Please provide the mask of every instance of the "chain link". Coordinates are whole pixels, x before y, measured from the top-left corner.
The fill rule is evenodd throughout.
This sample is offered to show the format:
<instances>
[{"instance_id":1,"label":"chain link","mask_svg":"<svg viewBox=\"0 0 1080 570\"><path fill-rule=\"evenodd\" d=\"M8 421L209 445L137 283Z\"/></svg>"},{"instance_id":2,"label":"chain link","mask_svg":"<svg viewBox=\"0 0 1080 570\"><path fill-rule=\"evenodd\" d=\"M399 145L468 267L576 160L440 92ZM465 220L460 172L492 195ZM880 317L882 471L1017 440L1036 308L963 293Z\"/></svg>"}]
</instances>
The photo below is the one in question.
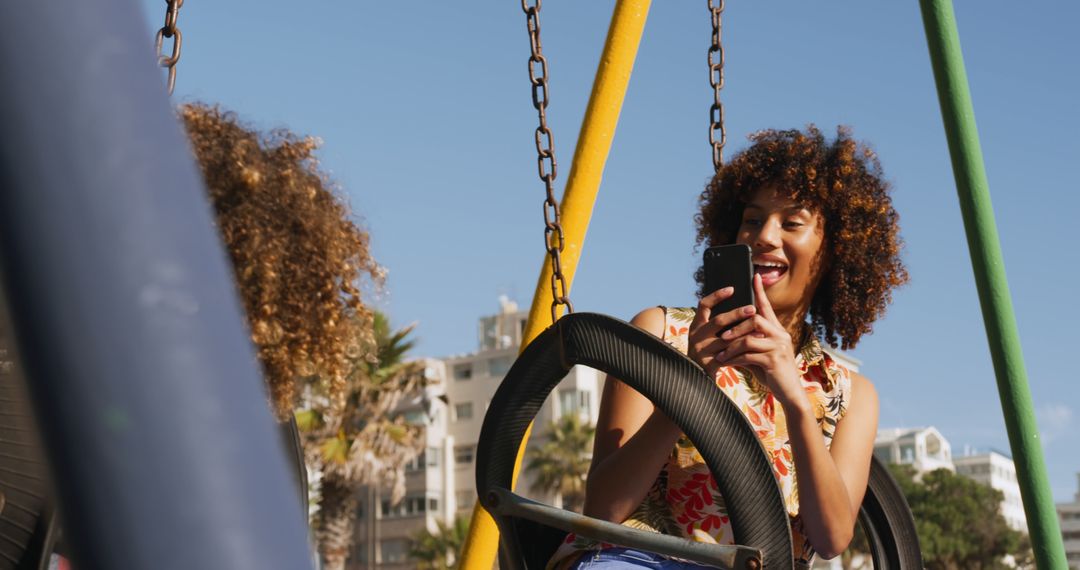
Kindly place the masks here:
<instances>
[{"instance_id":1,"label":"chain link","mask_svg":"<svg viewBox=\"0 0 1080 570\"><path fill-rule=\"evenodd\" d=\"M724 0L707 0L711 16L712 30L712 41L708 51L708 63L710 78L710 84L713 88L714 100L710 108L709 142L712 148L712 158L715 170L719 171L723 164L723 149L726 143L726 131L724 121L724 109L721 99L721 91L724 85L724 52L721 40L722 20L722 13L724 9Z\"/></svg>"},{"instance_id":2,"label":"chain link","mask_svg":"<svg viewBox=\"0 0 1080 570\"><path fill-rule=\"evenodd\" d=\"M155 48L159 65L168 69L168 94L172 94L175 88L176 66L181 56L182 34L177 24L180 9L183 5L184 0L166 0L167 7L164 24L157 32L155 40ZM166 56L163 50L165 37L173 40L170 55Z\"/></svg>"},{"instance_id":3,"label":"chain link","mask_svg":"<svg viewBox=\"0 0 1080 570\"><path fill-rule=\"evenodd\" d=\"M542 0L535 0L535 5L530 5L529 0L522 0L522 8L526 15L531 48L531 53L528 62L533 104L538 113L539 125L534 133L537 153L538 173L545 186L546 196L544 201L545 245L551 263L552 273L550 282L553 300L551 307L552 323L558 319L558 305L565 305L567 313L573 313L573 306L569 298L567 281L562 271L561 256L565 243L560 210L555 194L554 184L557 174L553 135L547 124L546 111L549 102L547 61L542 52L539 16Z\"/></svg>"}]
</instances>

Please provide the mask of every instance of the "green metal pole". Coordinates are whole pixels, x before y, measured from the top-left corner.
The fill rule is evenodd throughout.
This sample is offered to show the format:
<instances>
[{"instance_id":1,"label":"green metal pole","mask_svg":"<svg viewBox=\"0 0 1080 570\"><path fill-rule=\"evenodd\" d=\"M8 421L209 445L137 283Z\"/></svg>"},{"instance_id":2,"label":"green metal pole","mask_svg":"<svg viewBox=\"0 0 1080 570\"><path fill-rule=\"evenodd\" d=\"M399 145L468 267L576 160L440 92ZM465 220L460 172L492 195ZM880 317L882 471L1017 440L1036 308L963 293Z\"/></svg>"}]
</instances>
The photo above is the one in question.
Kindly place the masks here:
<instances>
[{"instance_id":1,"label":"green metal pole","mask_svg":"<svg viewBox=\"0 0 1080 570\"><path fill-rule=\"evenodd\" d=\"M922 13L973 267L1005 421L1016 468L1036 561L1040 569L1067 569L1067 563L1059 525L1048 480L998 238L979 140L951 0L921 0Z\"/></svg>"}]
</instances>

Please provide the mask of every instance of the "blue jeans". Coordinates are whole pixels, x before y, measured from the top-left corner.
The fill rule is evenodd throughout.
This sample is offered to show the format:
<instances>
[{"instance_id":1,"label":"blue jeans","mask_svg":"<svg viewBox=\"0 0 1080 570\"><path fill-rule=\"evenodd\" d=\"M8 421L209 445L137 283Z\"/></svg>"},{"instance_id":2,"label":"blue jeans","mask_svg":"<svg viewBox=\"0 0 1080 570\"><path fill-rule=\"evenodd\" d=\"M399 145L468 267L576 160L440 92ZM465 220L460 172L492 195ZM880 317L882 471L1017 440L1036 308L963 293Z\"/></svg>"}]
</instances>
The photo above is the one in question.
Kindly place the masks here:
<instances>
[{"instance_id":1,"label":"blue jeans","mask_svg":"<svg viewBox=\"0 0 1080 570\"><path fill-rule=\"evenodd\" d=\"M648 568L656 570L703 570L711 567L671 559L658 554L622 547L614 547L596 551L584 552L579 559L569 570L630 570L642 568Z\"/></svg>"}]
</instances>

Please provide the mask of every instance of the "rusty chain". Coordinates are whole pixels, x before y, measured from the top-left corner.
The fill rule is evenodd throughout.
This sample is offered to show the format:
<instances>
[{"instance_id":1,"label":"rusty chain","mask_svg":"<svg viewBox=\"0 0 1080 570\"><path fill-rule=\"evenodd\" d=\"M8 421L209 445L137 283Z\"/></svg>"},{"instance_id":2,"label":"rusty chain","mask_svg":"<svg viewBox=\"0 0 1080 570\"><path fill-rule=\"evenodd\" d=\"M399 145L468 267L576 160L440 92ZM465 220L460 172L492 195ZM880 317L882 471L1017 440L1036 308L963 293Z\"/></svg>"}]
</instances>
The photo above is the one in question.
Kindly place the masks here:
<instances>
[{"instance_id":1,"label":"rusty chain","mask_svg":"<svg viewBox=\"0 0 1080 570\"><path fill-rule=\"evenodd\" d=\"M721 40L722 14L724 7L724 0L707 0L711 16L712 30L712 41L708 51L708 61L710 81L714 94L714 101L710 108L709 142L712 148L712 158L715 170L719 171L723 164L723 149L726 143L726 131L724 123L724 109L721 99L721 93L724 83L724 52Z\"/></svg>"},{"instance_id":2,"label":"rusty chain","mask_svg":"<svg viewBox=\"0 0 1080 570\"><path fill-rule=\"evenodd\" d=\"M157 31L155 42L155 48L159 65L168 69L168 79L167 84L168 92L171 96L174 90L176 75L176 66L181 56L182 35L177 23L179 11L183 4L184 0L166 0L166 10L164 26ZM165 56L163 50L165 37L173 39L171 55Z\"/></svg>"},{"instance_id":3,"label":"rusty chain","mask_svg":"<svg viewBox=\"0 0 1080 570\"><path fill-rule=\"evenodd\" d=\"M539 125L535 132L535 142L538 155L538 173L545 186L546 196L544 201L545 245L552 266L551 287L553 300L551 308L552 322L558 320L558 305L565 305L567 313L573 313L573 306L569 298L567 281L562 272L561 256L565 243L559 204L555 196L554 184L557 172L552 130L547 126L546 109L549 102L547 61L542 52L539 17L542 0L535 0L535 5L530 5L529 0L522 0L522 8L526 15L531 48L531 53L528 62L533 104L538 113Z\"/></svg>"}]
</instances>

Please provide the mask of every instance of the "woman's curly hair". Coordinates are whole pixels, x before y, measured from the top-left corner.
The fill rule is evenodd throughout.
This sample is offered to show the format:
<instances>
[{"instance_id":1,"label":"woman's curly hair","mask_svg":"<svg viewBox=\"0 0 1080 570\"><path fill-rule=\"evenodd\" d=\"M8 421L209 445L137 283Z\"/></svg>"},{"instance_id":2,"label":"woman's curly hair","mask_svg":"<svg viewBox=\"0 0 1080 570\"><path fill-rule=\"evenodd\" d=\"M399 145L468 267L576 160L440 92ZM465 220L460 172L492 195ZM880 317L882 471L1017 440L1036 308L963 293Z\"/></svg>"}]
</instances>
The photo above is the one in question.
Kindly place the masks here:
<instances>
[{"instance_id":1,"label":"woman's curly hair","mask_svg":"<svg viewBox=\"0 0 1080 570\"><path fill-rule=\"evenodd\" d=\"M317 139L297 136L285 130L275 130L267 137L240 123L234 114L203 104L184 104L179 110L212 201L218 228L230 256L251 331L268 384L273 407L280 419L290 415L298 397L297 378L313 376L316 372L329 380L330 393L340 392L352 358L361 352L371 327L362 325L371 316L361 301L358 283L363 276L380 280L381 270L370 256L368 235L353 223L331 180L321 171L313 153L320 143Z\"/></svg>"},{"instance_id":2,"label":"woman's curly hair","mask_svg":"<svg viewBox=\"0 0 1080 570\"><path fill-rule=\"evenodd\" d=\"M699 198L700 211L695 217L698 245L712 246L734 243L741 223L744 208L755 192L764 187L775 187L782 195L821 215L824 220L824 269L810 306L811 326L828 344L835 347L839 336L843 349L853 348L863 335L871 332L873 322L884 313L893 289L909 280L900 256L902 241L899 235L898 216L892 205L880 164L870 147L853 139L848 128L838 127L836 140L829 142L815 126L809 125L805 132L796 130L763 130L750 136L751 146L735 155L714 177ZM702 266L694 275L700 287L704 282L704 270Z\"/></svg>"}]
</instances>

